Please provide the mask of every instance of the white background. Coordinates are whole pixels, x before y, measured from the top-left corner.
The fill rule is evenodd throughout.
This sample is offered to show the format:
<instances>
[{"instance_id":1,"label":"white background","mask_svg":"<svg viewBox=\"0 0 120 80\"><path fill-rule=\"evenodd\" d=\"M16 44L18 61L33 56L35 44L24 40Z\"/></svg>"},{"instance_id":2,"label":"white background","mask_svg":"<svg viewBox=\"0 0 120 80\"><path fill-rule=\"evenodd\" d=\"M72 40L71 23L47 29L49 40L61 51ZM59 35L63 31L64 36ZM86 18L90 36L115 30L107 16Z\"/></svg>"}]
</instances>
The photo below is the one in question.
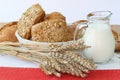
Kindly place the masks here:
<instances>
[{"instance_id":1,"label":"white background","mask_svg":"<svg viewBox=\"0 0 120 80\"><path fill-rule=\"evenodd\" d=\"M86 19L86 15L90 12L104 10L104 11L107 10L111 11L113 14L111 18L111 24L120 24L120 1L118 0L0 0L0 22L7 22L19 20L20 17L25 10L33 4L38 3L40 4L45 11L46 13L50 13L56 11L60 12L65 16L68 23L78 20L82 19ZM4 56L0 55L0 66L6 66L23 67L38 67L38 64L33 64L32 62L24 61L18 59L14 57L6 56ZM120 66L120 65L118 65L118 69ZM111 64L111 65L115 66L112 64ZM110 67L109 64L108 66Z\"/></svg>"},{"instance_id":2,"label":"white background","mask_svg":"<svg viewBox=\"0 0 120 80\"><path fill-rule=\"evenodd\" d=\"M65 16L66 16L67 21L68 23L78 20L82 19L86 19L86 15L90 12L104 10L108 10L112 12L113 14L111 18L111 23L114 24L120 24L120 0L0 0L0 22L8 22L18 20L24 11L33 4L38 3L39 3L46 12L46 13L50 13L54 11L56 11L60 12Z\"/></svg>"}]
</instances>

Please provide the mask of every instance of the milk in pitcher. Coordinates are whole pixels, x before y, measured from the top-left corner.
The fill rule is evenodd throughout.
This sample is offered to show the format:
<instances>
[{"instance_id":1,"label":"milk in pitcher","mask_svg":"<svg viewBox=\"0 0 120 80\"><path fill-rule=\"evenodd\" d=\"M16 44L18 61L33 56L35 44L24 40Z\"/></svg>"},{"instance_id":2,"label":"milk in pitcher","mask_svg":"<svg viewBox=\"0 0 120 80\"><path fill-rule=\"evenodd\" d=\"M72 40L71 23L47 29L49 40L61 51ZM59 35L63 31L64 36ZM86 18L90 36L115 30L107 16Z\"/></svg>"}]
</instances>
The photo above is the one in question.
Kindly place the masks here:
<instances>
[{"instance_id":1,"label":"milk in pitcher","mask_svg":"<svg viewBox=\"0 0 120 80\"><path fill-rule=\"evenodd\" d=\"M96 23L89 24L88 28L86 30L83 38L85 42L85 46L86 45L91 47L84 50L84 54L83 55L92 59L97 63L100 63L108 61L109 58L110 60L113 55L115 47L115 43L114 38L109 25L104 23L94 22Z\"/></svg>"}]
</instances>

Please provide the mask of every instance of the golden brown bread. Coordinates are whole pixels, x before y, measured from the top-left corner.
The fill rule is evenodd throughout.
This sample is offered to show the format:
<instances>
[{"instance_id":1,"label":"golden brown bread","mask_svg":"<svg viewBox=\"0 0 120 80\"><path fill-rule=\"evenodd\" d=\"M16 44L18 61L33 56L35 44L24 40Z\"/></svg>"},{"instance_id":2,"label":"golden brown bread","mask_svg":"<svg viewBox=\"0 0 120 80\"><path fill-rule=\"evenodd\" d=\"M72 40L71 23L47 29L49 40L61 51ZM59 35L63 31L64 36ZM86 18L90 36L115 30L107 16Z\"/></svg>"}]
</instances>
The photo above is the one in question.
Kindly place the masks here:
<instances>
[{"instance_id":1,"label":"golden brown bread","mask_svg":"<svg viewBox=\"0 0 120 80\"><path fill-rule=\"evenodd\" d=\"M76 28L78 24L85 22L87 22L87 20L80 20L73 22L73 23L68 25L67 27L68 31L68 38L69 42L71 39L72 41L74 37L74 33ZM77 38L80 37L78 38L82 37L82 30L80 30L78 34L78 36ZM83 29L83 28L82 27L82 29Z\"/></svg>"},{"instance_id":2,"label":"golden brown bread","mask_svg":"<svg viewBox=\"0 0 120 80\"><path fill-rule=\"evenodd\" d=\"M44 11L39 4L35 4L33 5L24 12L18 22L17 26L19 35L24 38L26 39L30 39L31 35L31 27L35 24L44 20L45 12Z\"/></svg>"},{"instance_id":3,"label":"golden brown bread","mask_svg":"<svg viewBox=\"0 0 120 80\"><path fill-rule=\"evenodd\" d=\"M115 43L116 41L115 45L115 49L116 51L120 51L120 42L118 40L119 37L117 32L113 30L112 31L113 35L115 39Z\"/></svg>"},{"instance_id":4,"label":"golden brown bread","mask_svg":"<svg viewBox=\"0 0 120 80\"><path fill-rule=\"evenodd\" d=\"M0 30L0 42L6 41L17 42L18 41L16 37L15 36L15 32L17 29L17 22L11 22L9 23L8 23L2 26Z\"/></svg>"},{"instance_id":5,"label":"golden brown bread","mask_svg":"<svg viewBox=\"0 0 120 80\"><path fill-rule=\"evenodd\" d=\"M112 31L115 38L116 44L116 48L115 49L116 51L120 51L120 25L111 25Z\"/></svg>"},{"instance_id":6,"label":"golden brown bread","mask_svg":"<svg viewBox=\"0 0 120 80\"><path fill-rule=\"evenodd\" d=\"M53 12L49 14L48 13L45 17L45 20L58 19L66 20L65 16L64 16L59 12Z\"/></svg>"},{"instance_id":7,"label":"golden brown bread","mask_svg":"<svg viewBox=\"0 0 120 80\"><path fill-rule=\"evenodd\" d=\"M116 42L115 50L118 51L120 51L120 42Z\"/></svg>"},{"instance_id":8,"label":"golden brown bread","mask_svg":"<svg viewBox=\"0 0 120 80\"><path fill-rule=\"evenodd\" d=\"M66 27L66 22L64 20L58 19L53 19L51 20L47 20L37 24L33 26L31 31L32 35L32 39L33 41L46 42L63 42L68 41L68 35L67 37L68 33L67 26Z\"/></svg>"},{"instance_id":9,"label":"golden brown bread","mask_svg":"<svg viewBox=\"0 0 120 80\"><path fill-rule=\"evenodd\" d=\"M115 39L116 42L118 39L118 35L116 31L112 30L112 33Z\"/></svg>"}]
</instances>

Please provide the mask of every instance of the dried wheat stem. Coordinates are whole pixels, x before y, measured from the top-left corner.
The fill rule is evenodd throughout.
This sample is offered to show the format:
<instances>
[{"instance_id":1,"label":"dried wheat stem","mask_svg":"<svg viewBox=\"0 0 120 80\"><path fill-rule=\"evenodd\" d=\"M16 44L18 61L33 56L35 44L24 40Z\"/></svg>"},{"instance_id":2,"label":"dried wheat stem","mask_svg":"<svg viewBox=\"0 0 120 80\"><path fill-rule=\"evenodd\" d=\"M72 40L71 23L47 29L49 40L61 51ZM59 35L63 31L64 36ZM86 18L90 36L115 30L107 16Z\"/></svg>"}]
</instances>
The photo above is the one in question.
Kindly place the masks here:
<instances>
[{"instance_id":1,"label":"dried wheat stem","mask_svg":"<svg viewBox=\"0 0 120 80\"><path fill-rule=\"evenodd\" d=\"M19 43L15 42L17 43L9 42L1 42L0 45L3 46L7 46L20 47L25 47L32 50L41 51L49 52L50 51L58 51L71 50L75 50L80 49L82 50L89 47L84 45L84 41L82 39L78 39L80 40L68 42L67 44L52 44L46 45L48 44L45 45L44 43L45 47L40 47L44 45L36 44L25 44Z\"/></svg>"},{"instance_id":2,"label":"dried wheat stem","mask_svg":"<svg viewBox=\"0 0 120 80\"><path fill-rule=\"evenodd\" d=\"M0 46L7 46L20 47L28 48L28 49L42 51L51 51L49 49L49 45L45 45L45 48L43 44L41 48L41 45L37 44L29 44L31 43L27 44L24 44L16 42L17 43L11 42L2 42L1 41Z\"/></svg>"},{"instance_id":3,"label":"dried wheat stem","mask_svg":"<svg viewBox=\"0 0 120 80\"><path fill-rule=\"evenodd\" d=\"M58 77L60 77L62 75L53 68L49 65L40 64L40 68L48 75L54 74L55 75Z\"/></svg>"},{"instance_id":4,"label":"dried wheat stem","mask_svg":"<svg viewBox=\"0 0 120 80\"><path fill-rule=\"evenodd\" d=\"M28 60L40 63L41 67L44 71L46 74L53 74L59 77L62 75L58 72L57 73L56 69L60 70L59 69L56 65L58 63L54 61L56 60L54 60L50 58L50 59L46 56L38 55L40 56L35 56L30 54L26 54L14 51L14 54L13 51L3 51L1 52L8 55L12 55L24 60ZM44 69L43 66L44 65L46 65L47 65L47 66L44 66ZM48 66L49 66L50 67L46 67ZM51 66L51 64L52 64L52 65Z\"/></svg>"},{"instance_id":5,"label":"dried wheat stem","mask_svg":"<svg viewBox=\"0 0 120 80\"><path fill-rule=\"evenodd\" d=\"M42 64L47 64L47 61L49 61L47 57L46 56L38 55L40 56L35 56L31 54L27 54L15 51L1 51L0 49L1 54L3 54L12 55L17 57L23 60L27 60L35 62Z\"/></svg>"},{"instance_id":6,"label":"dried wheat stem","mask_svg":"<svg viewBox=\"0 0 120 80\"><path fill-rule=\"evenodd\" d=\"M71 42L65 45L61 44L54 44L48 45L47 50L41 48L40 45L32 44L27 44L13 43L15 44L9 43L0 43L0 52L4 53L5 54L12 55L25 60L33 61L39 63L42 70L48 75L54 74L55 75L59 77L62 75L59 73L67 73L73 75L84 77L87 75L85 74L89 72L89 70L94 69L96 68L94 62L92 60L85 58L79 54L77 54L77 52L73 51L79 49L81 50L86 48L86 46L84 45L82 40L78 40L80 41L76 41L71 43Z\"/></svg>"},{"instance_id":7,"label":"dried wheat stem","mask_svg":"<svg viewBox=\"0 0 120 80\"><path fill-rule=\"evenodd\" d=\"M73 42L69 42L66 44L52 44L50 45L51 49L51 51L60 51L73 50L79 50L77 49L82 50L89 47L90 46L85 46L84 43L85 42L81 39L78 40Z\"/></svg>"},{"instance_id":8,"label":"dried wheat stem","mask_svg":"<svg viewBox=\"0 0 120 80\"><path fill-rule=\"evenodd\" d=\"M89 61L86 60L89 60L85 58L80 59L82 60L84 60L79 62L75 60L79 59L78 58L78 56L81 57L83 57L78 55L79 54L71 53L69 55L69 51L65 51L63 52L53 52L49 53L49 55L57 59L57 61L61 64L65 66L61 69L61 72L66 73L72 74L73 75L85 77L86 75L82 72L88 73L89 71L89 69L95 69L95 65ZM82 65L85 63L86 65ZM67 71L65 70L69 70L69 72ZM83 61L88 61L86 62ZM80 63L81 62L83 63Z\"/></svg>"},{"instance_id":9,"label":"dried wheat stem","mask_svg":"<svg viewBox=\"0 0 120 80\"><path fill-rule=\"evenodd\" d=\"M89 69L95 69L96 66L95 65L92 60L84 58L78 54L74 53L70 51L65 51L63 52L52 52L50 55L55 57L58 58L66 59L68 61L75 60L73 61Z\"/></svg>"},{"instance_id":10,"label":"dried wheat stem","mask_svg":"<svg viewBox=\"0 0 120 80\"><path fill-rule=\"evenodd\" d=\"M47 75L51 75L53 73L47 69L45 65L41 64L40 63L40 67L46 74Z\"/></svg>"}]
</instances>

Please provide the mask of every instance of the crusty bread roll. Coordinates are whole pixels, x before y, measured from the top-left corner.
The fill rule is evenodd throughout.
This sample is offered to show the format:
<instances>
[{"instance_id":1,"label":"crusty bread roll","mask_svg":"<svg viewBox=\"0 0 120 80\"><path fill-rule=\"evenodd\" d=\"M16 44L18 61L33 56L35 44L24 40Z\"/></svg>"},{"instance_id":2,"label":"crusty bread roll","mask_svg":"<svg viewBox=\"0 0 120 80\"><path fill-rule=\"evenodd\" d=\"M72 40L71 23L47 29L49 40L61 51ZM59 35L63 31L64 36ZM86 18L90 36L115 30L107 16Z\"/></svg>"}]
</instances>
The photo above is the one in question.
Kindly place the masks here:
<instances>
[{"instance_id":1,"label":"crusty bread roll","mask_svg":"<svg viewBox=\"0 0 120 80\"><path fill-rule=\"evenodd\" d=\"M52 20L47 20L37 24L33 26L31 30L32 38L33 41L46 42L63 42L68 41L68 32L67 28L66 23L64 20L60 19L50 19Z\"/></svg>"},{"instance_id":2,"label":"crusty bread roll","mask_svg":"<svg viewBox=\"0 0 120 80\"><path fill-rule=\"evenodd\" d=\"M15 36L15 32L17 29L17 22L9 22L11 23L4 24L0 29L0 42L6 41L17 42L18 41L16 37Z\"/></svg>"},{"instance_id":3,"label":"crusty bread roll","mask_svg":"<svg viewBox=\"0 0 120 80\"><path fill-rule=\"evenodd\" d=\"M22 37L26 39L30 39L31 35L31 27L35 24L44 20L45 12L39 4L35 4L33 5L26 10L22 15L18 22L17 26L18 30L18 34Z\"/></svg>"}]
</instances>

